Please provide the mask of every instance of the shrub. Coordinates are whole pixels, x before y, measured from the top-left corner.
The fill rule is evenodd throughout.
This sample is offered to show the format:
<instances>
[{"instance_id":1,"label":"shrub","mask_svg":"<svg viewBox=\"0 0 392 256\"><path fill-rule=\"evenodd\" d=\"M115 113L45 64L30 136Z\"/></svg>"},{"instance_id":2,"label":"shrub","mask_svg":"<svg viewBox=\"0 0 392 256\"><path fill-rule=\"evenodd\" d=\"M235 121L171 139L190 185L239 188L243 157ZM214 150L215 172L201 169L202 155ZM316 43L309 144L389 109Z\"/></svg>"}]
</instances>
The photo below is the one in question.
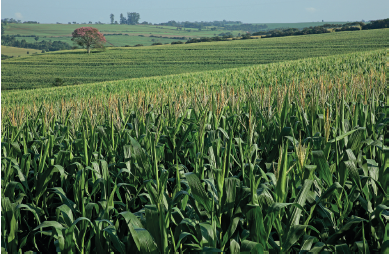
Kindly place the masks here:
<instances>
[{"instance_id":1,"label":"shrub","mask_svg":"<svg viewBox=\"0 0 392 256\"><path fill-rule=\"evenodd\" d=\"M173 45L176 44L184 44L184 42L180 41L175 41L170 43Z\"/></svg>"},{"instance_id":2,"label":"shrub","mask_svg":"<svg viewBox=\"0 0 392 256\"><path fill-rule=\"evenodd\" d=\"M63 86L64 84L64 80L60 78L56 78L54 82L53 81L53 86Z\"/></svg>"}]
</instances>

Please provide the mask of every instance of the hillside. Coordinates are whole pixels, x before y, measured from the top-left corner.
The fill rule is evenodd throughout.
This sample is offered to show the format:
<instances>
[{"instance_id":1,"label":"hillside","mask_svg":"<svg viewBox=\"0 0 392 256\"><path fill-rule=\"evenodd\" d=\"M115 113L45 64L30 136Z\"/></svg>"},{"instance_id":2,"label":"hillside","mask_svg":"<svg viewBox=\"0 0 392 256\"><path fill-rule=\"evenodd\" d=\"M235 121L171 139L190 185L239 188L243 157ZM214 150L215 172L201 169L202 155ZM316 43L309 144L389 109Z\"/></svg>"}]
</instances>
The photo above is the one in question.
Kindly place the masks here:
<instances>
[{"instance_id":1,"label":"hillside","mask_svg":"<svg viewBox=\"0 0 392 256\"><path fill-rule=\"evenodd\" d=\"M25 48L21 48L5 46L1 46L1 54L9 56L16 57L29 56L29 54L37 53L41 53L42 52L41 50Z\"/></svg>"},{"instance_id":2,"label":"hillside","mask_svg":"<svg viewBox=\"0 0 392 256\"><path fill-rule=\"evenodd\" d=\"M66 85L107 81L141 77L157 76L238 67L306 58L380 49L389 47L389 29L348 32L275 38L244 40L178 45L169 45L134 48L109 48L104 52L98 52L88 55L84 51L79 50L48 53L2 61L2 90L17 89L27 89L51 86L55 78L62 78Z\"/></svg>"},{"instance_id":3,"label":"hillside","mask_svg":"<svg viewBox=\"0 0 392 256\"><path fill-rule=\"evenodd\" d=\"M207 28L200 30L193 28L188 28L183 30L179 30L175 27L155 25L133 25L89 24L23 24L11 23L5 26L5 35L19 35L14 39L21 40L25 40L28 42L35 42L34 37L25 37L32 35L39 36L40 40L48 40L65 42L71 45L74 45L71 39L71 34L73 30L80 27L87 26L97 28L100 32L104 34L108 42L106 46L114 46L118 47L128 45L132 46L138 44L150 45L157 42L166 43L170 43L174 41L185 41L190 38L199 37L212 37L221 33L225 33L230 32L235 35L245 33L245 31L237 30L231 31L220 28L213 31L211 29Z\"/></svg>"},{"instance_id":4,"label":"hillside","mask_svg":"<svg viewBox=\"0 0 392 256\"><path fill-rule=\"evenodd\" d=\"M62 41L72 45L71 36L72 31L83 26L90 26L96 28L104 34L108 42L107 46L120 46L141 44L150 45L157 42L166 43L170 43L173 41L185 41L190 38L211 37L224 33L230 32L234 35L242 34L247 31L241 30L228 30L222 27L206 27L200 30L196 28L189 28L178 30L177 27L157 25L146 25L142 24L129 26L130 25L102 24L24 24L10 23L4 27L5 29L5 35L21 35L15 40L25 40L28 42L35 42L34 37L25 37L33 35L38 36L42 40ZM301 29L306 27L317 26L333 23L334 24L343 24L346 22L307 22L303 23L267 23L267 28L262 30L267 30L281 28L296 28Z\"/></svg>"},{"instance_id":5,"label":"hillside","mask_svg":"<svg viewBox=\"0 0 392 256\"><path fill-rule=\"evenodd\" d=\"M389 49L380 50L312 58L243 67L182 74L130 79L117 81L108 81L96 83L28 90L21 90L3 91L1 95L1 104L9 111L15 107L25 106L29 107L39 102L58 105L61 101L74 106L93 98L99 101L105 100L113 95L116 99L125 99L130 94L137 99L140 93L145 95L151 93L167 98L171 96L195 90L219 90L220 86L231 87L243 87L248 89L276 85L288 85L294 82L297 84L303 82L311 84L315 81L319 83L320 79L334 79L336 83L356 83L352 81L352 76L366 76L368 80L376 72L382 73L387 79L389 76L388 69Z\"/></svg>"}]
</instances>

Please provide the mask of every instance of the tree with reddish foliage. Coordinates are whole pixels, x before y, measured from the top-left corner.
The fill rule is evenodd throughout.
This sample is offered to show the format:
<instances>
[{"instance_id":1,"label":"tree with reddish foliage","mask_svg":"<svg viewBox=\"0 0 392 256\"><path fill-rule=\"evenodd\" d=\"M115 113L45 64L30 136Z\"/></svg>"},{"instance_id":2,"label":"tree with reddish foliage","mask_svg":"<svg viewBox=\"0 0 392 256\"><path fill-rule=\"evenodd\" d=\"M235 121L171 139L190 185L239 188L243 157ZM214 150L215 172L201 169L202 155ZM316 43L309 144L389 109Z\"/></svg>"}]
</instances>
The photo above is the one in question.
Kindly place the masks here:
<instances>
[{"instance_id":1,"label":"tree with reddish foliage","mask_svg":"<svg viewBox=\"0 0 392 256\"><path fill-rule=\"evenodd\" d=\"M86 48L88 53L90 53L90 49L93 48L102 48L104 43L106 42L106 40L102 33L99 32L98 29L90 27L80 27L82 28L75 29L72 34L72 39L70 39L78 44L78 45Z\"/></svg>"}]
</instances>

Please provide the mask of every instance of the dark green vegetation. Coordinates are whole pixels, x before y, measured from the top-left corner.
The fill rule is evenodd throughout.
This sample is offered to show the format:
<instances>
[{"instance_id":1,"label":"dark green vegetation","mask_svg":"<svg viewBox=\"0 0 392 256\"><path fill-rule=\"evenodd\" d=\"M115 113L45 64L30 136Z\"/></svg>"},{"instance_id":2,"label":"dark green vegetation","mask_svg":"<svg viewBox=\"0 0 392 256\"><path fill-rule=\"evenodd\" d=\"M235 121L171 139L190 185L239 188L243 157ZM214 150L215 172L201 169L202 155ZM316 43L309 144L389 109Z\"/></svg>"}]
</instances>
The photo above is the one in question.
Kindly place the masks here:
<instances>
[{"instance_id":1,"label":"dark green vegetation","mask_svg":"<svg viewBox=\"0 0 392 256\"><path fill-rule=\"evenodd\" d=\"M133 78L154 76L230 68L306 58L380 49L389 47L389 29L344 32L325 34L249 40L179 45L157 46L137 48L117 48L109 49L105 52L98 52L88 55L83 51L66 51L59 53L53 53L2 61L2 90L47 87L51 86L55 78L62 78L67 85Z\"/></svg>"},{"instance_id":2,"label":"dark green vegetation","mask_svg":"<svg viewBox=\"0 0 392 256\"><path fill-rule=\"evenodd\" d=\"M375 29L389 28L389 18L387 19L372 21L367 24L363 22L353 22L342 24L326 24L312 27L308 27L300 29L294 27L273 29L265 31L259 31L252 34L254 35L261 35L265 37L272 37L289 36L296 35L315 34L328 33L332 32L353 31Z\"/></svg>"},{"instance_id":3,"label":"dark green vegetation","mask_svg":"<svg viewBox=\"0 0 392 256\"><path fill-rule=\"evenodd\" d=\"M337 253L389 253L389 247L389 51L385 49L373 51L193 74L127 80L81 86L43 89L2 93L1 154L1 210L2 223L1 242L2 252L81 253ZM12 104L11 98L25 97L19 104Z\"/></svg>"},{"instance_id":4,"label":"dark green vegetation","mask_svg":"<svg viewBox=\"0 0 392 256\"><path fill-rule=\"evenodd\" d=\"M67 50L72 49L72 46L68 43L57 40L52 42L51 40L48 41L44 40L40 41L36 41L34 36L24 37L23 39L19 40L14 36L10 36L6 35L1 38L2 42L2 46L8 46L22 48L27 48L38 49L46 51L50 51ZM31 38L31 40L26 40L26 38Z\"/></svg>"}]
</instances>

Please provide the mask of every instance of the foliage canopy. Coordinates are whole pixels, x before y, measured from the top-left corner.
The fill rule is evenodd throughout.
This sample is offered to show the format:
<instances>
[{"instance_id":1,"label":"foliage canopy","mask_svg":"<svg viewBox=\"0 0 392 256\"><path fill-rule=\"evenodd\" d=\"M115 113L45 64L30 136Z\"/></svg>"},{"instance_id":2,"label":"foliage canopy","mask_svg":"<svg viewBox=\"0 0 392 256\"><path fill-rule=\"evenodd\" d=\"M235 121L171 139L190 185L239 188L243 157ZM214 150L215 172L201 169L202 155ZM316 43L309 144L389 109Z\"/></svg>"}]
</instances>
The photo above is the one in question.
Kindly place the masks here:
<instances>
[{"instance_id":1,"label":"foliage canopy","mask_svg":"<svg viewBox=\"0 0 392 256\"><path fill-rule=\"evenodd\" d=\"M90 27L80 27L82 28L75 29L72 34L72 39L70 39L78 44L78 45L86 48L88 53L90 53L90 49L93 48L102 48L104 43L106 42L106 40L104 36L98 30L98 29Z\"/></svg>"}]
</instances>

